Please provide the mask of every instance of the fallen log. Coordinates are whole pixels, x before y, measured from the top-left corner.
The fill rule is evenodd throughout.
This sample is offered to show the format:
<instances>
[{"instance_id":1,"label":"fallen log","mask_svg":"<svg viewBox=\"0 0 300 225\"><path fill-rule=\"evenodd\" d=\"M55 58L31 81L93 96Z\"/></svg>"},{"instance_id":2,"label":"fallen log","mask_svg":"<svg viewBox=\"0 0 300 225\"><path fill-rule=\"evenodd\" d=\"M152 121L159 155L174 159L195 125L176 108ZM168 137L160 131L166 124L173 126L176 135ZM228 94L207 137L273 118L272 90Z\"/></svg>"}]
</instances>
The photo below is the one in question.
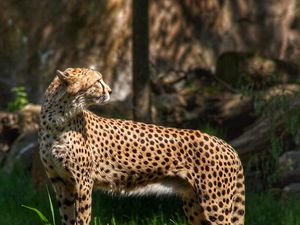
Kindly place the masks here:
<instances>
[{"instance_id":1,"label":"fallen log","mask_svg":"<svg viewBox=\"0 0 300 225\"><path fill-rule=\"evenodd\" d=\"M229 143L238 151L240 157L243 162L247 162L251 157L258 153L266 152L269 148L271 137L271 130L270 123L274 123L272 126L276 128L276 133L281 133L283 129L283 120L281 120L279 114L274 121L270 119L266 118L266 119L262 118L258 119L255 123L248 127L245 132L235 139Z\"/></svg>"},{"instance_id":2,"label":"fallen log","mask_svg":"<svg viewBox=\"0 0 300 225\"><path fill-rule=\"evenodd\" d=\"M285 124L288 119L292 116L296 109L300 107L300 100L296 93L300 93L300 85L280 85L278 86L272 87L264 93L261 97L262 105L265 107L269 107L266 105L272 101L275 102L277 98L279 102L280 100L285 104L283 105L273 107L269 113L269 116L263 116L259 118L251 125L244 129L244 131L241 135L230 142L233 147L239 152L240 156L243 161L248 161L250 157L254 155L254 154L266 152L269 148L272 133L279 137L282 137L285 130Z\"/></svg>"}]
</instances>

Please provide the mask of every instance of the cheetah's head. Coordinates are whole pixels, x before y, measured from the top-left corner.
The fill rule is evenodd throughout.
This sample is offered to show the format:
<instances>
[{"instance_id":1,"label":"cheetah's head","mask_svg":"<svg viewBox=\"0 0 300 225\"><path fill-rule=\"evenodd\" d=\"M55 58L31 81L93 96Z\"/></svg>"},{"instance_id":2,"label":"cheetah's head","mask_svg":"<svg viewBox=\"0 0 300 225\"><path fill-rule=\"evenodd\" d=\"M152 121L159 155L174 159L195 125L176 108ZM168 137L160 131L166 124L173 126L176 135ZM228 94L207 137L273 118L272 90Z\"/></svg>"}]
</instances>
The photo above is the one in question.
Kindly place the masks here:
<instances>
[{"instance_id":1,"label":"cheetah's head","mask_svg":"<svg viewBox=\"0 0 300 225\"><path fill-rule=\"evenodd\" d=\"M62 72L58 70L58 77L62 83L66 86L66 91L71 97L75 99L79 99L84 102L85 107L90 105L97 104L104 104L108 102L110 98L111 89L103 80L102 75L98 72L91 69L83 68L69 68Z\"/></svg>"}]
</instances>

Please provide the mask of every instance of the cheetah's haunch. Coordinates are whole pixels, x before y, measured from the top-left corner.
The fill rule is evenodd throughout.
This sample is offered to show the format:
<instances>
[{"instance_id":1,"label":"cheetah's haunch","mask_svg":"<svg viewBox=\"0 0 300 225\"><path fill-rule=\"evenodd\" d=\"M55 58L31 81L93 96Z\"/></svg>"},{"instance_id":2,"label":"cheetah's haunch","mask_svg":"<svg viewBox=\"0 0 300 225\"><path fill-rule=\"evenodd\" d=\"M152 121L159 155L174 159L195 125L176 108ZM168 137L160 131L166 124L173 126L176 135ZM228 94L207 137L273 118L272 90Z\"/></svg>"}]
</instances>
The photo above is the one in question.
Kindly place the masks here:
<instances>
[{"instance_id":1,"label":"cheetah's haunch","mask_svg":"<svg viewBox=\"0 0 300 225\"><path fill-rule=\"evenodd\" d=\"M90 104L105 104L109 99L111 89L104 82L100 73L89 69L78 68L74 69L70 68L62 72L58 71L58 74L46 91L41 113L41 123L39 135L40 149L40 154L48 176L54 187L63 224L71 225L85 225L90 224L91 216L92 187L129 194L166 193L175 192L181 195L183 200L183 208L189 222L193 225L216 224L233 224L240 225L244 224L244 210L245 200L243 168L237 154L232 147L216 137L194 130L187 130L170 128L123 120L101 118L86 109Z\"/></svg>"}]
</instances>

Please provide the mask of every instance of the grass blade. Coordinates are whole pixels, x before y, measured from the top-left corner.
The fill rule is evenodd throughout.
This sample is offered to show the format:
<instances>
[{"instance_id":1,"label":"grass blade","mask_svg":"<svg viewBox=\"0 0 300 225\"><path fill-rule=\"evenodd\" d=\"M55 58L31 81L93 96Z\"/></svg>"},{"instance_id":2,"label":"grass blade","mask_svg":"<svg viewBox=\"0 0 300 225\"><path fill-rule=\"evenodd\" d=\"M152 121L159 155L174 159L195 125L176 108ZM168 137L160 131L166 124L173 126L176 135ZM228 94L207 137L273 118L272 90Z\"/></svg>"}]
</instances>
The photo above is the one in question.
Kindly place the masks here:
<instances>
[{"instance_id":1,"label":"grass blade","mask_svg":"<svg viewBox=\"0 0 300 225\"><path fill-rule=\"evenodd\" d=\"M46 187L48 195L49 203L52 217L52 221L53 225L56 225L55 219L55 215L52 201L48 187L47 185Z\"/></svg>"},{"instance_id":2,"label":"grass blade","mask_svg":"<svg viewBox=\"0 0 300 225\"><path fill-rule=\"evenodd\" d=\"M48 220L43 214L43 213L38 210L38 209L24 205L20 205L23 207L33 211L38 215L40 219L43 224L44 225L51 225L51 224Z\"/></svg>"}]
</instances>

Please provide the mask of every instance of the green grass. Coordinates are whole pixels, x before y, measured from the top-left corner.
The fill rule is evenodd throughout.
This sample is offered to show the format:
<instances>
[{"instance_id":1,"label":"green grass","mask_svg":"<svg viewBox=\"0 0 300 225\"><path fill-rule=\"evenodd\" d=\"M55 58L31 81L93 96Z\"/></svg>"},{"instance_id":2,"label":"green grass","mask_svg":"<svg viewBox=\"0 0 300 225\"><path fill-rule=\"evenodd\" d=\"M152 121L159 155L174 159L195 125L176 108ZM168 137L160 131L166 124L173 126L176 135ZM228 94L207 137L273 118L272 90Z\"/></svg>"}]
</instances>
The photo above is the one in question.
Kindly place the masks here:
<instances>
[{"instance_id":1,"label":"green grass","mask_svg":"<svg viewBox=\"0 0 300 225\"><path fill-rule=\"evenodd\" d=\"M187 224L182 211L180 199L172 197L153 198L149 197L130 198L117 196L108 195L96 190L93 197L93 221L92 225L115 225L119 224L124 225L159 225L168 224L172 225L176 224L180 225ZM40 220L36 214L30 210L20 206L25 205L39 209L51 222L52 218L46 187L39 189L33 186L29 174L16 172L11 175L0 172L0 212L1 216L0 225L4 224L17 225L36 225L41 224ZM248 193L246 203L246 225L300 225L300 195L293 195L283 199L269 192L261 193ZM54 203L56 217L58 215L56 203ZM56 218L56 224L60 224L58 218Z\"/></svg>"},{"instance_id":2,"label":"green grass","mask_svg":"<svg viewBox=\"0 0 300 225\"><path fill-rule=\"evenodd\" d=\"M173 197L162 197L158 198L148 197L135 197L133 198L107 195L97 191L94 195L93 202L93 217L101 221L97 224L124 224L128 225L151 224L186 224L182 209L181 208L181 203L180 199Z\"/></svg>"},{"instance_id":3,"label":"green grass","mask_svg":"<svg viewBox=\"0 0 300 225\"><path fill-rule=\"evenodd\" d=\"M39 218L34 214L27 209L20 206L22 205L33 206L46 214L47 218L51 218L50 215L50 210L47 197L47 193L46 188L39 190L33 186L28 174L15 172L13 175L9 175L3 172L0 172L0 209L1 215L0 224L3 225L7 224L16 225L18 224L31 225L39 224Z\"/></svg>"},{"instance_id":4,"label":"green grass","mask_svg":"<svg viewBox=\"0 0 300 225\"><path fill-rule=\"evenodd\" d=\"M294 194L283 198L279 196L276 196L272 193L265 192L263 193L250 193L246 196L247 198L246 211L246 225L300 225L300 194Z\"/></svg>"}]
</instances>

